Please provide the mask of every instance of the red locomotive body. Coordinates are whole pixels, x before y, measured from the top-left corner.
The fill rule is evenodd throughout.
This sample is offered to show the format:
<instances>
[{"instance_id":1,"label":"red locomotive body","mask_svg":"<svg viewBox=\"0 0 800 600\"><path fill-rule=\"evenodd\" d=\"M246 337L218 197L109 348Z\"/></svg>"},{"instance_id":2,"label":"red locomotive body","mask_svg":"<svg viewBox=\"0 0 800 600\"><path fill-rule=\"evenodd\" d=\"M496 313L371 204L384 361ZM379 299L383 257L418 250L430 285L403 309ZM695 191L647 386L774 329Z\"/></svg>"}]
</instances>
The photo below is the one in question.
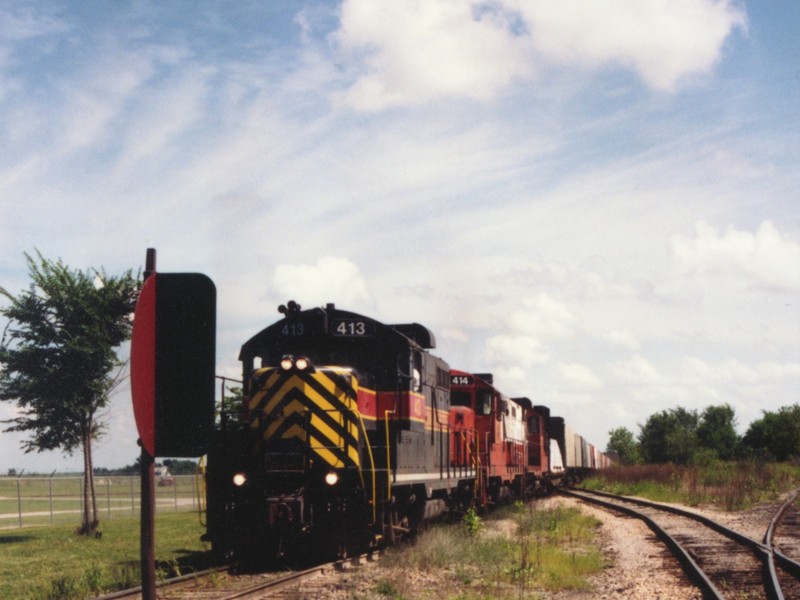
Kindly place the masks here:
<instances>
[{"instance_id":1,"label":"red locomotive body","mask_svg":"<svg viewBox=\"0 0 800 600\"><path fill-rule=\"evenodd\" d=\"M450 376L452 410L459 406L473 410L475 427L475 451L480 475L477 482L478 500L483 504L496 503L512 495L521 496L533 495L542 485L542 479L549 471L547 433L542 416L527 398L507 398L493 386L493 376L489 374L474 374L451 369Z\"/></svg>"}]
</instances>

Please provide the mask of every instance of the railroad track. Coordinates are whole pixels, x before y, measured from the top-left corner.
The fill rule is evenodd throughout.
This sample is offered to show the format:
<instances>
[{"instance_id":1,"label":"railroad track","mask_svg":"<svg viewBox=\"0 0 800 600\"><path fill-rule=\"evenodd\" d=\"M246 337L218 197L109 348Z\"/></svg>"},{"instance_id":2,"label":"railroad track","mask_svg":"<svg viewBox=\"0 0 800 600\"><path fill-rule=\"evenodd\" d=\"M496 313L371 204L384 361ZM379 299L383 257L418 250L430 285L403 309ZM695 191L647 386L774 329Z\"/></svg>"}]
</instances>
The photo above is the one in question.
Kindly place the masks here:
<instances>
[{"instance_id":1,"label":"railroad track","mask_svg":"<svg viewBox=\"0 0 800 600\"><path fill-rule=\"evenodd\" d=\"M765 598L777 600L800 597L797 593L800 574L800 564L776 551L767 543L756 541L699 514L666 505L611 494L581 490L562 490L564 494L642 519L677 558L689 578L699 587L706 598ZM781 520L776 514L775 530Z\"/></svg>"},{"instance_id":2,"label":"railroad track","mask_svg":"<svg viewBox=\"0 0 800 600\"><path fill-rule=\"evenodd\" d=\"M779 582L785 598L800 598L800 565L798 561L800 557L800 506L798 499L799 490L794 490L777 510L764 535L764 543L772 553L776 576Z\"/></svg>"},{"instance_id":3,"label":"railroad track","mask_svg":"<svg viewBox=\"0 0 800 600\"><path fill-rule=\"evenodd\" d=\"M238 573L227 567L220 567L162 581L158 583L156 593L158 600L254 600L258 598L279 598L287 594L297 598L298 589L303 591L303 597L315 597L306 593L305 587L312 586L315 579L323 580L322 585L327 586L340 577L342 572L377 558L380 553L377 551L354 558L332 562L297 571L285 572ZM98 597L94 600L136 600L142 598L141 589L137 587Z\"/></svg>"}]
</instances>

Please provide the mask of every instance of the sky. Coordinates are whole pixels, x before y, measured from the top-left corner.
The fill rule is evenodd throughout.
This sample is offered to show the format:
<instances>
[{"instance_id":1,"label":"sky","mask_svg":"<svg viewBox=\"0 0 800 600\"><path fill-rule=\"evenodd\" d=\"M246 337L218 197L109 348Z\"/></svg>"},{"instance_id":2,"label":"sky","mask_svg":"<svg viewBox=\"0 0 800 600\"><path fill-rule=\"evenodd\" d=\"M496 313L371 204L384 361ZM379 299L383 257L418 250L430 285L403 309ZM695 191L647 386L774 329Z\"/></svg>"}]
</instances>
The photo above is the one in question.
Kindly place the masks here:
<instances>
[{"instance_id":1,"label":"sky","mask_svg":"<svg viewBox=\"0 0 800 600\"><path fill-rule=\"evenodd\" d=\"M694 411L725 403L734 407L740 434L765 411L800 402L800 4L793 0L619 0L588 3L575 0L343 0L248 2L30 2L0 1L0 287L20 293L29 283L24 254L38 251L75 269L104 268L109 276L143 268L147 248L157 248L159 272L205 272L217 286L217 373L239 377L238 350L244 341L279 318L277 306L293 298L306 309L328 303L389 323L420 322L434 332L438 354L455 369L493 373L499 390L548 406L589 441L604 449L611 429L626 427L635 434L651 414L680 406ZM95 466L110 468L132 464L139 452L129 390L122 386L103 415L108 430L95 447ZM53 452L24 454L18 434L0 433L0 468L43 472L80 470L82 458ZM15 404L2 402L0 418L14 418Z\"/></svg>"}]
</instances>

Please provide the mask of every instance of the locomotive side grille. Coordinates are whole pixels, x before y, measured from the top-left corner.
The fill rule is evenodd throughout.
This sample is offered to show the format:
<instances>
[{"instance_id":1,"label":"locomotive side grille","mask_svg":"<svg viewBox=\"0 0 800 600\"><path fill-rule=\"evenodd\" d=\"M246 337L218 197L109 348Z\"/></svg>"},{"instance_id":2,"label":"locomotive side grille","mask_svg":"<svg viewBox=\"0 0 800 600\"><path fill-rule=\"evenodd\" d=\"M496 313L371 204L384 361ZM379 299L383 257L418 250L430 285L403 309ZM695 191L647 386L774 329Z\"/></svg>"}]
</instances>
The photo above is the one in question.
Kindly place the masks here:
<instances>
[{"instance_id":1,"label":"locomotive side grille","mask_svg":"<svg viewBox=\"0 0 800 600\"><path fill-rule=\"evenodd\" d=\"M299 440L314 454L331 467L360 466L359 443L359 420L356 385L352 373L321 367L313 372L303 371L280 371L276 369L264 369L255 374L260 384L250 400L251 427L259 432L267 447L278 440Z\"/></svg>"}]
</instances>

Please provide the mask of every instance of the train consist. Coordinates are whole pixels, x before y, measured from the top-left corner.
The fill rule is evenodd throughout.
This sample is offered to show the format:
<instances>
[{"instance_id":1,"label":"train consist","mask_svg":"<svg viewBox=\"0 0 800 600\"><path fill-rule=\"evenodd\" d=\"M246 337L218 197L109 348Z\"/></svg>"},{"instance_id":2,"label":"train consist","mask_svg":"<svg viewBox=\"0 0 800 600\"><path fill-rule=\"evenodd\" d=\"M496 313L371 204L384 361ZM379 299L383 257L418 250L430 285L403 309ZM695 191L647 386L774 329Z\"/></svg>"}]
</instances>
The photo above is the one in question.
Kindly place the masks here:
<instances>
[{"instance_id":1,"label":"train consist","mask_svg":"<svg viewBox=\"0 0 800 600\"><path fill-rule=\"evenodd\" d=\"M307 554L310 549L340 556L388 542L417 529L421 522L439 515L489 507L513 497L542 495L563 481L582 477L588 470L607 466L607 458L543 406L535 405L527 398L508 398L494 387L492 375L455 370L429 351L436 347L433 333L419 323L387 325L362 315L338 309L333 305L306 310L292 301L278 310L285 316L247 341L241 349L244 407L237 419L225 419L207 459L207 534L215 551L242 560Z\"/></svg>"}]
</instances>

